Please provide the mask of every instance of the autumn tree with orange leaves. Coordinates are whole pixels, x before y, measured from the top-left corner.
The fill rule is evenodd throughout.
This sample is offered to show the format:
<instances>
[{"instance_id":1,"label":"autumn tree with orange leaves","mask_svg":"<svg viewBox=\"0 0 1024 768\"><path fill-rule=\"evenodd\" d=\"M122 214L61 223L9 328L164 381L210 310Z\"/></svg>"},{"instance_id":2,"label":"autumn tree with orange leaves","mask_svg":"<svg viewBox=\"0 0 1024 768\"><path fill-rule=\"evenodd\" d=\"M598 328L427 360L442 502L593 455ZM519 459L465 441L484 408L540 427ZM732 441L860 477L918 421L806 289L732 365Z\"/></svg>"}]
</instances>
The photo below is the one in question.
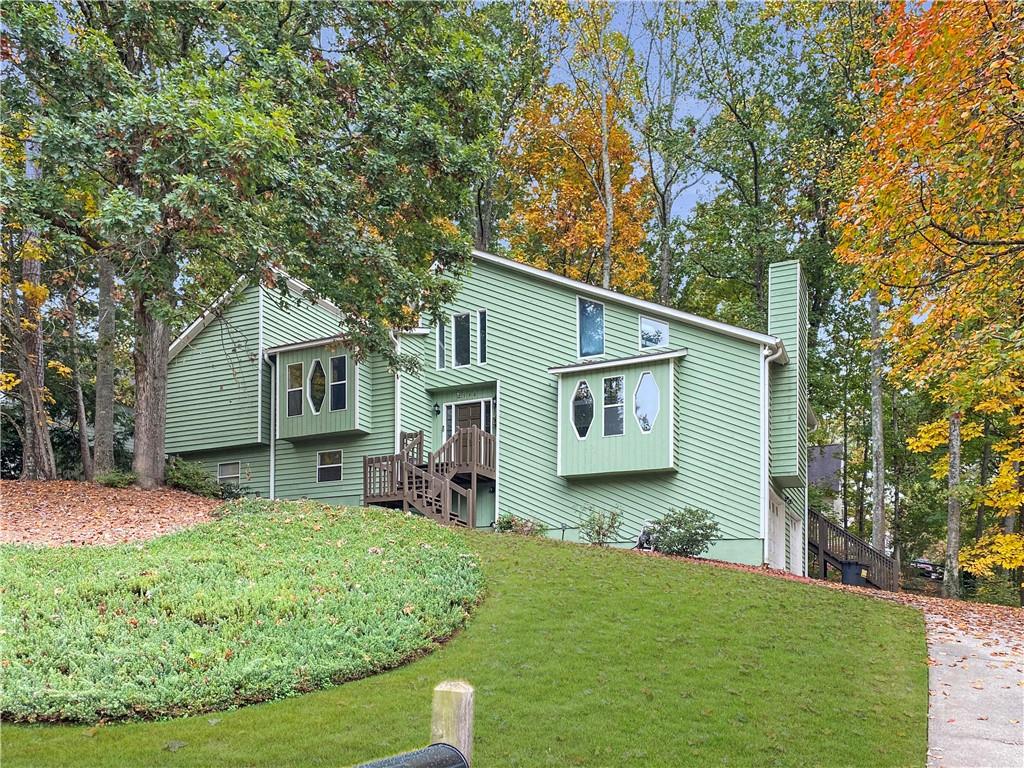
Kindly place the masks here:
<instances>
[{"instance_id":1,"label":"autumn tree with orange leaves","mask_svg":"<svg viewBox=\"0 0 1024 768\"><path fill-rule=\"evenodd\" d=\"M886 336L892 347L892 379L924 390L946 410L945 419L922 425L910 446L921 452L949 446L936 468L949 478L949 511L945 592L959 597L958 565L981 575L995 568L1024 568L1024 536L1020 535L1024 500L1024 205L1024 4L1008 2L908 4L896 0L882 23L887 32L875 50L871 83L877 106L859 134L858 181L840 210L840 258L858 268L864 292L875 290L891 308L886 314ZM962 493L959 463L960 445L981 435L981 420L999 424L993 450L996 468L979 493L990 509L992 526L971 546L958 553Z\"/></svg>"}]
</instances>

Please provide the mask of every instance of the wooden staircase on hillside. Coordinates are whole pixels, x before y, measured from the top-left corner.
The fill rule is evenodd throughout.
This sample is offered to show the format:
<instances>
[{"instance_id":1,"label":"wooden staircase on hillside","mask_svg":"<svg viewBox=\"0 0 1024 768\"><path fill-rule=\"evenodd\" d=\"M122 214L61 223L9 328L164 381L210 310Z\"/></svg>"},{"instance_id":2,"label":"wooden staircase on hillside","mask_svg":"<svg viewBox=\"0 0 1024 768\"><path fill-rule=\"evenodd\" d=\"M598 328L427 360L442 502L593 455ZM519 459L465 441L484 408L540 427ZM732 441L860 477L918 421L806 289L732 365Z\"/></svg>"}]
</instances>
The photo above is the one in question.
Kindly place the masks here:
<instances>
[{"instance_id":1,"label":"wooden staircase on hillside","mask_svg":"<svg viewBox=\"0 0 1024 768\"><path fill-rule=\"evenodd\" d=\"M842 571L844 567L857 566L862 570L864 581L870 586L889 591L899 591L899 573L894 559L875 549L867 542L816 512L808 510L808 552L814 556L816 567L809 570L809 575L823 579L827 578L827 566Z\"/></svg>"},{"instance_id":2,"label":"wooden staircase on hillside","mask_svg":"<svg viewBox=\"0 0 1024 768\"><path fill-rule=\"evenodd\" d=\"M398 454L363 458L363 503L413 510L442 524L475 527L479 480L496 480L496 439L493 435L476 426L457 428L455 433L434 452L426 454L423 431L400 433Z\"/></svg>"}]
</instances>

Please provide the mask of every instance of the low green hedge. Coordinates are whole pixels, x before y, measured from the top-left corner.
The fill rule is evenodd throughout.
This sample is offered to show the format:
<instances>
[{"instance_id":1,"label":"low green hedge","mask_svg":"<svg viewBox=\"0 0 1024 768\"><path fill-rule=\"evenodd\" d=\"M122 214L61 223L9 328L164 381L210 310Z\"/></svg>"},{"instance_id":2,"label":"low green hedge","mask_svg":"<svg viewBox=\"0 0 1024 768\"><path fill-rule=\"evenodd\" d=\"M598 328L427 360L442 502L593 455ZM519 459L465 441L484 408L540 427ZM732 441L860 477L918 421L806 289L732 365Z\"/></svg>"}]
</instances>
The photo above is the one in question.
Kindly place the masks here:
<instances>
[{"instance_id":1,"label":"low green hedge","mask_svg":"<svg viewBox=\"0 0 1024 768\"><path fill-rule=\"evenodd\" d=\"M383 511L253 499L230 503L219 520L138 545L80 548L0 547L5 573L0 625L2 656L0 707L4 719L93 722L97 720L171 716L222 709L306 692L394 667L457 631L480 596L482 579L478 564L459 536L426 520Z\"/></svg>"}]
</instances>

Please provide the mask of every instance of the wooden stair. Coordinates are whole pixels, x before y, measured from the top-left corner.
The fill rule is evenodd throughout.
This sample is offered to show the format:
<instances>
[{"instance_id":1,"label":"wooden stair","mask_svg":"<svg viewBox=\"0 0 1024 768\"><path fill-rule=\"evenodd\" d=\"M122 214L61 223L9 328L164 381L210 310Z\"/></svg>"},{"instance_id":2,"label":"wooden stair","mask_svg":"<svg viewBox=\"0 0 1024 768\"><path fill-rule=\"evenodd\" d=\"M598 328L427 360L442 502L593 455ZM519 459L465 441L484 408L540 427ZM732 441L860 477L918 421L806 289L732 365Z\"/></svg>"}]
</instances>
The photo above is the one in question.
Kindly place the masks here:
<instances>
[{"instance_id":1,"label":"wooden stair","mask_svg":"<svg viewBox=\"0 0 1024 768\"><path fill-rule=\"evenodd\" d=\"M867 542L816 512L808 510L808 552L814 555L817 567L808 574L824 580L827 576L827 568L830 564L835 569L842 570L844 564L857 564L865 571L864 579L866 583L877 588L889 591L899 591L899 576L895 560L874 548Z\"/></svg>"},{"instance_id":2,"label":"wooden stair","mask_svg":"<svg viewBox=\"0 0 1024 768\"><path fill-rule=\"evenodd\" d=\"M425 454L423 432L401 432L399 441L400 449L398 454L363 458L363 503L413 510L442 524L475 527L478 482L480 478L496 479L496 441L494 436L477 427L459 428L437 451Z\"/></svg>"}]
</instances>

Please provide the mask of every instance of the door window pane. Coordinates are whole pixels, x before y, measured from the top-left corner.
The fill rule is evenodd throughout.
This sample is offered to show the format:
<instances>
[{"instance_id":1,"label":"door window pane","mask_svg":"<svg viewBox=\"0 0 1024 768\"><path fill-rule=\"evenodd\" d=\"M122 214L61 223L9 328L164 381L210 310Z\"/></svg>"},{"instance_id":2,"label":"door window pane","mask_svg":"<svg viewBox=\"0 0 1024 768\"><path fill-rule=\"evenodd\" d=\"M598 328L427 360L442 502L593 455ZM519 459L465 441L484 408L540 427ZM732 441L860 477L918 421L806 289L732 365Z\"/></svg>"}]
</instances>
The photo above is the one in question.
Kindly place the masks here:
<instances>
[{"instance_id":1,"label":"door window pane","mask_svg":"<svg viewBox=\"0 0 1024 768\"><path fill-rule=\"evenodd\" d=\"M571 404L572 423L578 437L582 439L587 436L594 417L594 400L589 385L584 381L580 381L574 393Z\"/></svg>"},{"instance_id":2,"label":"door window pane","mask_svg":"<svg viewBox=\"0 0 1024 768\"><path fill-rule=\"evenodd\" d=\"M578 344L580 357L584 357L603 354L605 346L604 339L604 304L579 297L578 302L578 313L579 335Z\"/></svg>"},{"instance_id":3,"label":"door window pane","mask_svg":"<svg viewBox=\"0 0 1024 768\"><path fill-rule=\"evenodd\" d=\"M604 412L603 417L604 436L615 436L624 434L624 378L620 376L604 378L603 383L603 396Z\"/></svg>"},{"instance_id":4,"label":"door window pane","mask_svg":"<svg viewBox=\"0 0 1024 768\"><path fill-rule=\"evenodd\" d=\"M651 372L644 372L641 376L634 397L634 411L637 422L642 432L647 433L651 432L660 410L660 390L654 376Z\"/></svg>"}]
</instances>

